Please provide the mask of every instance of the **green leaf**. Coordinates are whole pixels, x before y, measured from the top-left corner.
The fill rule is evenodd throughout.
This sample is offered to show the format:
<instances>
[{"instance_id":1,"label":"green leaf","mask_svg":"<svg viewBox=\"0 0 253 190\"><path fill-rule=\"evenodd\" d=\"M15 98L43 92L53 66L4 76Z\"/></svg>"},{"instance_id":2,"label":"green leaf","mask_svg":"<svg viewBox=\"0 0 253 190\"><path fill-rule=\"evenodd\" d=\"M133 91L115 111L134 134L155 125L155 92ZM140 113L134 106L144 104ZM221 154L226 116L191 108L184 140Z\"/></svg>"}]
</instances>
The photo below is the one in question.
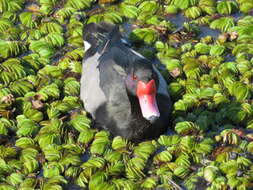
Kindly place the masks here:
<instances>
[{"instance_id":1,"label":"green leaf","mask_svg":"<svg viewBox=\"0 0 253 190\"><path fill-rule=\"evenodd\" d=\"M78 0L80 1L72 0L68 0L66 4L65 3L65 7L69 7L73 8L77 10L86 9L84 8L89 8L91 5L92 1L90 0Z\"/></svg>"},{"instance_id":2,"label":"green leaf","mask_svg":"<svg viewBox=\"0 0 253 190\"><path fill-rule=\"evenodd\" d=\"M88 129L86 128L90 128L91 120L89 119L84 115L83 115L77 114L79 115L75 115L71 120L70 123L74 128L80 132L84 132Z\"/></svg>"},{"instance_id":3,"label":"green leaf","mask_svg":"<svg viewBox=\"0 0 253 190\"><path fill-rule=\"evenodd\" d=\"M215 20L211 22L210 27L210 28L214 29L218 29L222 31L222 32L226 32L235 25L234 20L233 18L226 17L222 17L220 18Z\"/></svg>"},{"instance_id":4,"label":"green leaf","mask_svg":"<svg viewBox=\"0 0 253 190\"><path fill-rule=\"evenodd\" d=\"M144 42L149 44L153 43L157 40L158 36L157 32L154 30L150 28L142 28L140 29L141 28L133 30L131 34L130 35L130 39L134 41L135 42L139 42L144 41Z\"/></svg>"},{"instance_id":5,"label":"green leaf","mask_svg":"<svg viewBox=\"0 0 253 190\"><path fill-rule=\"evenodd\" d=\"M207 180L209 182L213 182L215 179L218 173L218 168L214 166L207 166L204 170L204 176L205 180Z\"/></svg>"},{"instance_id":6,"label":"green leaf","mask_svg":"<svg viewBox=\"0 0 253 190\"><path fill-rule=\"evenodd\" d=\"M33 146L34 146L35 143L33 139L28 137L22 137L18 139L17 140L15 145L18 147L25 148L27 148Z\"/></svg>"},{"instance_id":7,"label":"green leaf","mask_svg":"<svg viewBox=\"0 0 253 190\"><path fill-rule=\"evenodd\" d=\"M158 163L163 162L168 162L172 160L172 156L170 152L168 151L163 151L155 155L154 160L154 162Z\"/></svg>"},{"instance_id":8,"label":"green leaf","mask_svg":"<svg viewBox=\"0 0 253 190\"><path fill-rule=\"evenodd\" d=\"M32 14L34 13L31 12L22 12L19 16L20 20L22 24L29 28L33 28L37 27L36 16Z\"/></svg>"},{"instance_id":9,"label":"green leaf","mask_svg":"<svg viewBox=\"0 0 253 190\"><path fill-rule=\"evenodd\" d=\"M199 128L194 123L185 121L183 122L178 122L175 127L175 129L177 133L182 135L183 134L195 133L198 132Z\"/></svg>"},{"instance_id":10,"label":"green leaf","mask_svg":"<svg viewBox=\"0 0 253 190\"><path fill-rule=\"evenodd\" d=\"M182 179L186 177L190 171L189 170L188 168L180 166L181 167L177 167L174 171L174 174Z\"/></svg>"},{"instance_id":11,"label":"green leaf","mask_svg":"<svg viewBox=\"0 0 253 190\"><path fill-rule=\"evenodd\" d=\"M249 99L251 95L250 90L248 86L238 82L232 84L232 89L231 94L235 96L238 101L240 101L244 100Z\"/></svg>"},{"instance_id":12,"label":"green leaf","mask_svg":"<svg viewBox=\"0 0 253 190\"><path fill-rule=\"evenodd\" d=\"M218 13L223 14L230 14L234 12L235 10L236 12L237 7L237 3L233 1L220 1L219 3L218 1L217 8Z\"/></svg>"},{"instance_id":13,"label":"green leaf","mask_svg":"<svg viewBox=\"0 0 253 190\"><path fill-rule=\"evenodd\" d=\"M191 7L185 10L184 13L187 18L191 18L194 19L200 16L201 16L201 9L199 7L195 6Z\"/></svg>"},{"instance_id":14,"label":"green leaf","mask_svg":"<svg viewBox=\"0 0 253 190\"><path fill-rule=\"evenodd\" d=\"M90 143L93 139L94 137L94 131L93 131L89 129L82 129L82 130L79 135L78 138L78 142L80 142L86 144Z\"/></svg>"},{"instance_id":15,"label":"green leaf","mask_svg":"<svg viewBox=\"0 0 253 190\"><path fill-rule=\"evenodd\" d=\"M221 45L213 45L215 46L211 46L210 53L211 54L209 55L216 56L222 55L225 50L225 47Z\"/></svg>"},{"instance_id":16,"label":"green leaf","mask_svg":"<svg viewBox=\"0 0 253 190\"><path fill-rule=\"evenodd\" d=\"M123 137L118 136L114 138L112 142L112 148L115 150L119 150L126 149L128 145L128 141L127 140L122 138Z\"/></svg>"},{"instance_id":17,"label":"green leaf","mask_svg":"<svg viewBox=\"0 0 253 190\"><path fill-rule=\"evenodd\" d=\"M157 12L158 7L158 3L156 1L150 0L152 1L145 1L140 4L138 8L140 12L140 14L144 14L146 13L151 14L149 15L155 14L156 10Z\"/></svg>"},{"instance_id":18,"label":"green leaf","mask_svg":"<svg viewBox=\"0 0 253 190\"><path fill-rule=\"evenodd\" d=\"M144 188L150 189L155 188L156 184L157 184L157 180L155 178L149 177L150 178L146 178L142 184L141 187Z\"/></svg>"},{"instance_id":19,"label":"green leaf","mask_svg":"<svg viewBox=\"0 0 253 190\"><path fill-rule=\"evenodd\" d=\"M103 131L99 131L101 132L96 133L94 140L92 143L90 150L91 153L94 154L102 155L104 152L106 148L110 142L108 136L109 136L107 132Z\"/></svg>"},{"instance_id":20,"label":"green leaf","mask_svg":"<svg viewBox=\"0 0 253 190\"><path fill-rule=\"evenodd\" d=\"M125 3L121 3L120 6L120 10L125 17L132 18L136 18L138 15L138 8L135 6L129 5Z\"/></svg>"},{"instance_id":21,"label":"green leaf","mask_svg":"<svg viewBox=\"0 0 253 190\"><path fill-rule=\"evenodd\" d=\"M155 143L151 141L147 141L145 142L139 143L138 146L134 147L134 154L138 157L143 159L146 160L156 151L156 144L153 144Z\"/></svg>"},{"instance_id":22,"label":"green leaf","mask_svg":"<svg viewBox=\"0 0 253 190\"><path fill-rule=\"evenodd\" d=\"M6 178L7 182L11 185L16 186L20 184L23 180L24 179L24 175L19 173L12 173L11 175Z\"/></svg>"},{"instance_id":23,"label":"green leaf","mask_svg":"<svg viewBox=\"0 0 253 190\"><path fill-rule=\"evenodd\" d=\"M201 54L209 54L210 48L210 46L204 43L197 43L195 46L196 51Z\"/></svg>"}]
</instances>

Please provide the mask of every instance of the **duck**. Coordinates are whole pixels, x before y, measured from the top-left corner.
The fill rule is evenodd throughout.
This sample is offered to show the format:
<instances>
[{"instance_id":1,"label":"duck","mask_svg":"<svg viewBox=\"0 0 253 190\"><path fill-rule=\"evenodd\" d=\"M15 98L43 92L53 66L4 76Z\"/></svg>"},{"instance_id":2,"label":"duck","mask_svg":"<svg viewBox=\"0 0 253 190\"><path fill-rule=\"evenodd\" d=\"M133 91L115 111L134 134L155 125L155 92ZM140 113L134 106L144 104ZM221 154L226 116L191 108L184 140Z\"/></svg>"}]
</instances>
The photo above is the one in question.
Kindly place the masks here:
<instances>
[{"instance_id":1,"label":"duck","mask_svg":"<svg viewBox=\"0 0 253 190\"><path fill-rule=\"evenodd\" d=\"M104 22L98 23L90 23L85 25L83 32L83 37L85 49L85 53L82 65L82 74L80 82L80 98L83 102L85 111L92 117L96 128L109 131L114 136L120 136L133 141L141 141L147 139L152 139L157 137L166 131L170 123L171 105L171 99L167 88L167 84L162 75L153 63L136 51L132 49L123 37L117 25Z\"/></svg>"}]
</instances>

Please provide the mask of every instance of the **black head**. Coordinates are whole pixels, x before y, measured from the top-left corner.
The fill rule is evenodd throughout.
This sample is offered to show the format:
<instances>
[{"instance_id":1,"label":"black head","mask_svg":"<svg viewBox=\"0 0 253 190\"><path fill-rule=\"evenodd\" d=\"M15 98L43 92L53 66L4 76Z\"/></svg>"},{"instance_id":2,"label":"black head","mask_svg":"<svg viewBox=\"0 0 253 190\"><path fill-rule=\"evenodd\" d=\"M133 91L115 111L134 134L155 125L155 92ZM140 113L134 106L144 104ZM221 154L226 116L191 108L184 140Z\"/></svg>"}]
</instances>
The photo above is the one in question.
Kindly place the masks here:
<instances>
[{"instance_id":1,"label":"black head","mask_svg":"<svg viewBox=\"0 0 253 190\"><path fill-rule=\"evenodd\" d=\"M126 86L128 93L129 93L134 96L137 96L137 86L139 81L141 81L145 83L147 83L153 79L155 82L157 87L159 85L158 82L157 78L158 78L152 67L151 63L148 60L144 59L137 59L136 61L132 63L128 69L127 73L126 82Z\"/></svg>"},{"instance_id":2,"label":"black head","mask_svg":"<svg viewBox=\"0 0 253 190\"><path fill-rule=\"evenodd\" d=\"M143 117L150 121L152 123L156 121L159 117L160 115L157 104L156 99L157 92L157 88L159 85L158 81L158 77L155 72L152 65L148 60L144 59L138 59L132 63L129 68L127 73L128 73L126 77L126 88L129 94L138 98Z\"/></svg>"}]
</instances>

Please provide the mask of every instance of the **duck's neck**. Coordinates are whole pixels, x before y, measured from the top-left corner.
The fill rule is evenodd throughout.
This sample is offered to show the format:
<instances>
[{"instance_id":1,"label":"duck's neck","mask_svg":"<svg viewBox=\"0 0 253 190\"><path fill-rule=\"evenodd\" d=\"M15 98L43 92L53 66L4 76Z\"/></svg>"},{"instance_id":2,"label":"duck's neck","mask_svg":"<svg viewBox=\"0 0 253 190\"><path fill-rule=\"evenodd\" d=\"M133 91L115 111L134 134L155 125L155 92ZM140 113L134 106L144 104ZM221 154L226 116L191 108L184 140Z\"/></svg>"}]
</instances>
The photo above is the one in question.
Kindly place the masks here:
<instances>
[{"instance_id":1,"label":"duck's neck","mask_svg":"<svg viewBox=\"0 0 253 190\"><path fill-rule=\"evenodd\" d=\"M139 118L139 119L143 118L139 102L139 100L136 96L130 95L128 95L131 106L131 112L133 116Z\"/></svg>"}]
</instances>

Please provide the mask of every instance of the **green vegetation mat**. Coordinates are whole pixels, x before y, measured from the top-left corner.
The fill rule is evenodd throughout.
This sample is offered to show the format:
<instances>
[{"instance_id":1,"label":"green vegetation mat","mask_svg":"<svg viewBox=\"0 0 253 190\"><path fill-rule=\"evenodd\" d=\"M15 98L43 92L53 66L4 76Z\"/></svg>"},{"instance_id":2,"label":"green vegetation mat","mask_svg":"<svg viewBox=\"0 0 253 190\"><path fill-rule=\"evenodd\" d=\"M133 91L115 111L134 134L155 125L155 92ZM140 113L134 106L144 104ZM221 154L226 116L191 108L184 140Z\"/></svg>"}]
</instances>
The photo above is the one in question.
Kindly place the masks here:
<instances>
[{"instance_id":1,"label":"green vegetation mat","mask_svg":"<svg viewBox=\"0 0 253 190\"><path fill-rule=\"evenodd\" d=\"M252 83L253 75L253 0L220 1L210 0L127 0L120 2L101 0L97 2L90 0L0 0L0 190L50 190L73 189L106 190L170 190L174 189L211 190L253 190L253 106L252 97L253 87ZM120 137L113 138L108 132L95 130L82 107L82 103L79 98L82 57L84 53L82 31L87 13L90 15L88 22L106 21L121 25L124 34L138 51L153 61L156 56L162 64L158 64L168 83L168 89L174 102L171 123L167 133L154 140L135 144Z\"/></svg>"}]
</instances>

